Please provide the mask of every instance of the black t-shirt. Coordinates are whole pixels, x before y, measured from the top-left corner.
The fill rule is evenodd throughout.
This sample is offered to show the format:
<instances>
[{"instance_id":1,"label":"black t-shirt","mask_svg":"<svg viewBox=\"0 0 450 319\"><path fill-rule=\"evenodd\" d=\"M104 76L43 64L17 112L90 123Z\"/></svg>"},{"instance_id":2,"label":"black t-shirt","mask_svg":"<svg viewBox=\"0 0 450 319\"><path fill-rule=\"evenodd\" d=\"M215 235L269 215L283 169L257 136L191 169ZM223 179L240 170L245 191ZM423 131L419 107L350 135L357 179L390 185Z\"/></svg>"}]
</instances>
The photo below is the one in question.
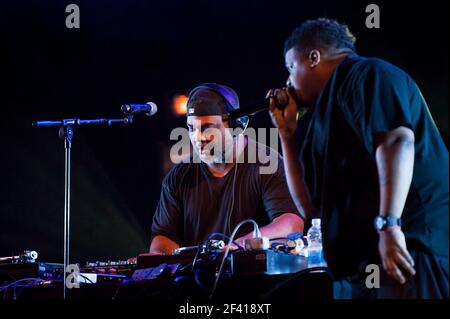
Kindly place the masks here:
<instances>
[{"instance_id":1,"label":"black t-shirt","mask_svg":"<svg viewBox=\"0 0 450 319\"><path fill-rule=\"evenodd\" d=\"M275 218L286 212L298 213L289 193L285 178L282 158L276 151L256 142L248 138L248 144L243 154L244 162L236 164L223 178L212 176L205 163L182 163L175 165L163 180L160 200L153 219L152 229L152 239L157 235L165 236L182 246L196 245L207 238L212 232L219 232L223 234L230 235L236 225L244 219L254 219L260 227L268 224ZM263 163L256 158L256 163L249 162L248 149L255 149L259 152L263 151L268 156L269 162ZM236 237L242 236L253 230L253 226L249 224L242 226ZM261 167L268 169L276 163L274 174L261 174Z\"/></svg>"},{"instance_id":2,"label":"black t-shirt","mask_svg":"<svg viewBox=\"0 0 450 319\"><path fill-rule=\"evenodd\" d=\"M378 236L373 226L373 220L379 212L379 185L375 154L374 134L386 132L402 126L412 129L415 135L415 154L413 178L402 216L402 222L408 248L423 249L435 254L448 256L448 189L449 168L448 151L429 112L427 105L416 83L402 70L380 59L362 57L352 54L340 63L332 75L316 104L305 136L300 156L305 172L305 178L315 205L321 212L325 256L336 279L359 272L365 262L374 262L377 255Z\"/></svg>"}]
</instances>

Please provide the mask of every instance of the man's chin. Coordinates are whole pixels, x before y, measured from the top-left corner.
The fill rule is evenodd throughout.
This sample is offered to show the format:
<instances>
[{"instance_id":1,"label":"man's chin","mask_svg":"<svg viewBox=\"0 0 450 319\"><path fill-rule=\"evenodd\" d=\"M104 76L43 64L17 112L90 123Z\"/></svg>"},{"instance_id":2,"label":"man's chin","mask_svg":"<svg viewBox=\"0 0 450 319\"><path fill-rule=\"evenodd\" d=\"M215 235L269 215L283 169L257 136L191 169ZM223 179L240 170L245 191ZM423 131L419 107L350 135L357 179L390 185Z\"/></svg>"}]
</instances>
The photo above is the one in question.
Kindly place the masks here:
<instances>
[{"instance_id":1,"label":"man's chin","mask_svg":"<svg viewBox=\"0 0 450 319\"><path fill-rule=\"evenodd\" d=\"M213 164L221 164L223 162L222 159L217 157L218 156L213 156L200 153L200 160L206 164L212 165Z\"/></svg>"}]
</instances>

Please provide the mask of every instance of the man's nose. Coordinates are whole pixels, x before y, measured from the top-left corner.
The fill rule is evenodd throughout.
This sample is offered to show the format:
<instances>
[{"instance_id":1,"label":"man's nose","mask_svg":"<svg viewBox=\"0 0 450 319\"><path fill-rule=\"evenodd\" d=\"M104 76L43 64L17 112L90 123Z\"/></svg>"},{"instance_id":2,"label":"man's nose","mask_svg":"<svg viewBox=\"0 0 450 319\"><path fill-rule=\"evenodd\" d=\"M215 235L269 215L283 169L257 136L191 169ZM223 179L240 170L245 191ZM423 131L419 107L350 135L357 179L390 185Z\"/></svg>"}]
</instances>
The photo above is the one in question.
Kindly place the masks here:
<instances>
[{"instance_id":1,"label":"man's nose","mask_svg":"<svg viewBox=\"0 0 450 319\"><path fill-rule=\"evenodd\" d=\"M203 143L207 141L206 136L201 130L195 130L194 137L196 141L201 142Z\"/></svg>"},{"instance_id":2,"label":"man's nose","mask_svg":"<svg viewBox=\"0 0 450 319\"><path fill-rule=\"evenodd\" d=\"M203 137L203 132L202 134L201 130L195 130L195 140L198 141L202 141Z\"/></svg>"}]
</instances>

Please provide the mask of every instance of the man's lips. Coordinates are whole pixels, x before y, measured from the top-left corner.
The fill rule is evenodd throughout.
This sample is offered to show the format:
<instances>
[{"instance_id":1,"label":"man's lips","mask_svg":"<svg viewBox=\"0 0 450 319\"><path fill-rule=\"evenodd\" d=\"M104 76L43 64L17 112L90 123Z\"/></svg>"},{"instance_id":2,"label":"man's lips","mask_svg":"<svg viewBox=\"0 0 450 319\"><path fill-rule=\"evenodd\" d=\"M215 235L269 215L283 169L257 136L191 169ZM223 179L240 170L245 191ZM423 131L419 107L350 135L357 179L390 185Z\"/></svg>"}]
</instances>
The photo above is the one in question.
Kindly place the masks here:
<instances>
[{"instance_id":1,"label":"man's lips","mask_svg":"<svg viewBox=\"0 0 450 319\"><path fill-rule=\"evenodd\" d=\"M203 144L197 144L197 149L201 150L202 151L206 148L209 143L205 143Z\"/></svg>"},{"instance_id":2,"label":"man's lips","mask_svg":"<svg viewBox=\"0 0 450 319\"><path fill-rule=\"evenodd\" d=\"M214 147L212 145L208 145L211 143L204 143L206 144L198 145L197 144L197 148L199 152L199 153L203 154L208 153L206 154L213 155L214 153Z\"/></svg>"}]
</instances>

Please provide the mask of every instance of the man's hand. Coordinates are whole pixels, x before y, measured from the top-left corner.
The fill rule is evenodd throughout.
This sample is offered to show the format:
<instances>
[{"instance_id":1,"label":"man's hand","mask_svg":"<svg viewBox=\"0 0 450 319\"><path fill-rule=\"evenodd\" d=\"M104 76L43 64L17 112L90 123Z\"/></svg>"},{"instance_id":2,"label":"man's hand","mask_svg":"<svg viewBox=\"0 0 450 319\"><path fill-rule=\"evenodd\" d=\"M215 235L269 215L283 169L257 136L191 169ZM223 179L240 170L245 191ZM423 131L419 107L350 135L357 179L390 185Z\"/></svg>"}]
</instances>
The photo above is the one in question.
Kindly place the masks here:
<instances>
[{"instance_id":1,"label":"man's hand","mask_svg":"<svg viewBox=\"0 0 450 319\"><path fill-rule=\"evenodd\" d=\"M406 247L405 235L399 227L395 227L395 228L379 232L379 244L378 246L384 269L385 269L389 276L403 285L406 281L405 275L401 270L407 271L410 275L415 275L414 262Z\"/></svg>"},{"instance_id":2,"label":"man's hand","mask_svg":"<svg viewBox=\"0 0 450 319\"><path fill-rule=\"evenodd\" d=\"M279 216L273 219L271 223L260 228L261 235L265 237L272 238L284 237L288 234L295 232L303 232L304 227L304 223L302 218L296 213L288 212L284 212ZM244 241L247 239L253 238L253 231L233 241L245 249ZM237 246L232 243L232 249Z\"/></svg>"},{"instance_id":3,"label":"man's hand","mask_svg":"<svg viewBox=\"0 0 450 319\"><path fill-rule=\"evenodd\" d=\"M232 246L231 250L232 249L236 249L240 248L238 246L233 243L235 243L239 245L240 247L244 248L245 244L244 246L244 240L247 238L252 238L249 236L244 236L242 237L241 237L237 239L231 244Z\"/></svg>"},{"instance_id":4,"label":"man's hand","mask_svg":"<svg viewBox=\"0 0 450 319\"><path fill-rule=\"evenodd\" d=\"M280 138L285 139L293 138L297 127L297 117L298 107L296 103L294 98L287 88L281 89L271 90L267 93L266 98L270 96L269 108L270 106L270 113L273 124L279 129ZM281 110L276 106L275 96L279 96L282 100L286 99L288 102L285 108Z\"/></svg>"},{"instance_id":5,"label":"man's hand","mask_svg":"<svg viewBox=\"0 0 450 319\"><path fill-rule=\"evenodd\" d=\"M137 257L131 257L127 259L127 262L130 263L137 263Z\"/></svg>"}]
</instances>

